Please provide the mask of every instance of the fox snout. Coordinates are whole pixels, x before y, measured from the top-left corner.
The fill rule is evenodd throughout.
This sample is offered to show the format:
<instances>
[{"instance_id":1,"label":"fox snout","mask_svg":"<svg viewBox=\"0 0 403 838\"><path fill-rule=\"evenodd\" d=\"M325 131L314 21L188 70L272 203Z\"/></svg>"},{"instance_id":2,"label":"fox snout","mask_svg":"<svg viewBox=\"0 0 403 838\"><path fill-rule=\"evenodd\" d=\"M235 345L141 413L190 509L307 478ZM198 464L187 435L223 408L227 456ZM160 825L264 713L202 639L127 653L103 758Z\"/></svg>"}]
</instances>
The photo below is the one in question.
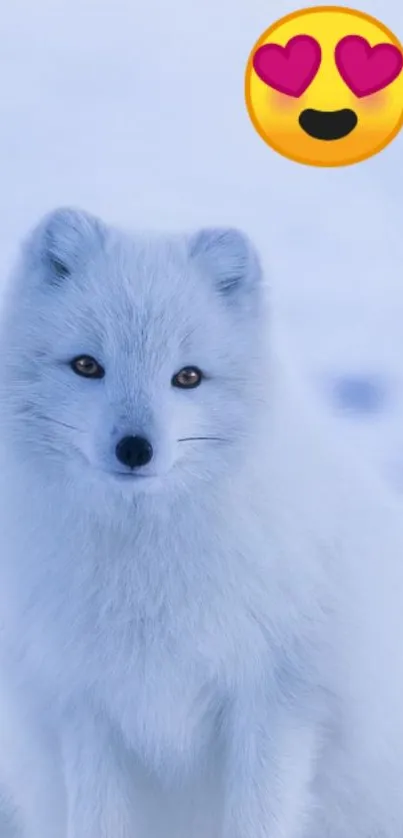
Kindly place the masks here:
<instances>
[{"instance_id":1,"label":"fox snout","mask_svg":"<svg viewBox=\"0 0 403 838\"><path fill-rule=\"evenodd\" d=\"M151 460L153 456L153 448L150 442L145 438L141 436L126 436L117 443L115 450L116 457L120 463L132 470L147 465Z\"/></svg>"}]
</instances>

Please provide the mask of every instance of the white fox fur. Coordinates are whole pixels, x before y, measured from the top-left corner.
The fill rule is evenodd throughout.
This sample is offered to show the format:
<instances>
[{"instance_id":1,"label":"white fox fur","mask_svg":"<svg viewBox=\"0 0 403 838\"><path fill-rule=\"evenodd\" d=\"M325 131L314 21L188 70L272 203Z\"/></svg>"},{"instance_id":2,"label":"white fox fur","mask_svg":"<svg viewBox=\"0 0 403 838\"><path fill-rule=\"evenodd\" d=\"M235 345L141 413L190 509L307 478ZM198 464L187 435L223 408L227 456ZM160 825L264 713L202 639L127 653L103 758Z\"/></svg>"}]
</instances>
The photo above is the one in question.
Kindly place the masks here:
<instances>
[{"instance_id":1,"label":"white fox fur","mask_svg":"<svg viewBox=\"0 0 403 838\"><path fill-rule=\"evenodd\" d=\"M245 235L233 230L209 230L183 237L131 237L81 212L60 209L46 218L28 239L4 301L0 341L0 780L4 812L0 835L27 838L400 838L403 834L403 536L398 512L381 491L357 480L338 453L330 454L318 422L306 408L297 383L267 347L268 322L259 260ZM114 452L117 442L127 434L147 436L155 455L141 470L145 477L123 476ZM80 354L94 357L105 369L105 378L93 380L75 375L69 362ZM196 366L206 375L199 387L188 390L172 387L171 378L184 366Z\"/></svg>"}]
</instances>

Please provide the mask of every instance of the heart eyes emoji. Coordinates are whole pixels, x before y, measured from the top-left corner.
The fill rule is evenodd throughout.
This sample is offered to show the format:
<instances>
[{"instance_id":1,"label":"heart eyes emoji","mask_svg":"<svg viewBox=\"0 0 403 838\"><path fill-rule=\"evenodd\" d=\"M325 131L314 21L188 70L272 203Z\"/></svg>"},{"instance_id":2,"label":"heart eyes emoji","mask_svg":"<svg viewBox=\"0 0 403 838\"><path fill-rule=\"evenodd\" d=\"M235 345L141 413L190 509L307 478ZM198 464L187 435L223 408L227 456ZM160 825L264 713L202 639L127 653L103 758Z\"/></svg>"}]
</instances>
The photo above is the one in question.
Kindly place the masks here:
<instances>
[{"instance_id":1,"label":"heart eyes emoji","mask_svg":"<svg viewBox=\"0 0 403 838\"><path fill-rule=\"evenodd\" d=\"M372 95L388 86L400 75L403 65L403 57L401 51L393 44L383 43L371 46L365 38L355 35L348 35L341 39L335 49L335 63L342 80L358 98ZM285 47L275 44L266 44L257 49L253 57L253 67L258 77L268 86L279 92L298 99L309 86L315 77L320 67L322 56L320 44L313 37L306 35L297 35L289 40Z\"/></svg>"},{"instance_id":2,"label":"heart eyes emoji","mask_svg":"<svg viewBox=\"0 0 403 838\"><path fill-rule=\"evenodd\" d=\"M288 14L275 22L262 34L249 54L245 75L245 102L253 127L271 149L289 160L305 165L319 167L349 166L371 158L387 147L403 129L403 47L397 36L380 21L365 13L346 7L317 5Z\"/></svg>"}]
</instances>

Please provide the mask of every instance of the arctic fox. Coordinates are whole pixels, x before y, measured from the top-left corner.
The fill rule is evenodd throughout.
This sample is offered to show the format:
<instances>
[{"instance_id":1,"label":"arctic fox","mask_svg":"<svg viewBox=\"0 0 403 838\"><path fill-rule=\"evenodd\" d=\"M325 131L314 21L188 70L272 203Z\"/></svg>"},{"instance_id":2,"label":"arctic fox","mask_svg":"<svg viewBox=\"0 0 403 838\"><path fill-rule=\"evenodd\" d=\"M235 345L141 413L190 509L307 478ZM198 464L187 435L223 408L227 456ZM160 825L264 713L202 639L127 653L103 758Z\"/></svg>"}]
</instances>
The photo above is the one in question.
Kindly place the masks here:
<instances>
[{"instance_id":1,"label":"arctic fox","mask_svg":"<svg viewBox=\"0 0 403 838\"><path fill-rule=\"evenodd\" d=\"M245 234L234 230L205 230L184 236L130 236L82 212L60 209L46 217L28 238L5 298L0 335L0 783L4 812L1 835L15 834L24 838L403 838L403 535L398 510L377 491L358 481L328 449L319 424L306 408L291 374L275 358L266 311L266 295L259 258Z\"/></svg>"}]
</instances>

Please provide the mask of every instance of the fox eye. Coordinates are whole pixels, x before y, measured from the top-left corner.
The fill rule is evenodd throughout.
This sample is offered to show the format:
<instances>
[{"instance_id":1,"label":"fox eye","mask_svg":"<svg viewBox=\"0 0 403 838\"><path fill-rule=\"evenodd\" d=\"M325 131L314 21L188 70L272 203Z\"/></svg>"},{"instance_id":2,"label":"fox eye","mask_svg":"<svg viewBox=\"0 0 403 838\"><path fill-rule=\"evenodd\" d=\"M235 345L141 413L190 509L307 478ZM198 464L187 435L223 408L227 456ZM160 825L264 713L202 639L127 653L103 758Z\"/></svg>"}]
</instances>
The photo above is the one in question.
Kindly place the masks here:
<instances>
[{"instance_id":1,"label":"fox eye","mask_svg":"<svg viewBox=\"0 0 403 838\"><path fill-rule=\"evenodd\" d=\"M184 389L191 389L199 386L203 378L202 372L196 367L191 367L189 366L182 369L174 375L171 382L173 386Z\"/></svg>"},{"instance_id":2,"label":"fox eye","mask_svg":"<svg viewBox=\"0 0 403 838\"><path fill-rule=\"evenodd\" d=\"M83 377L97 379L103 378L105 374L103 367L93 358L90 356L83 355L75 358L70 362L70 366L75 373Z\"/></svg>"}]
</instances>

